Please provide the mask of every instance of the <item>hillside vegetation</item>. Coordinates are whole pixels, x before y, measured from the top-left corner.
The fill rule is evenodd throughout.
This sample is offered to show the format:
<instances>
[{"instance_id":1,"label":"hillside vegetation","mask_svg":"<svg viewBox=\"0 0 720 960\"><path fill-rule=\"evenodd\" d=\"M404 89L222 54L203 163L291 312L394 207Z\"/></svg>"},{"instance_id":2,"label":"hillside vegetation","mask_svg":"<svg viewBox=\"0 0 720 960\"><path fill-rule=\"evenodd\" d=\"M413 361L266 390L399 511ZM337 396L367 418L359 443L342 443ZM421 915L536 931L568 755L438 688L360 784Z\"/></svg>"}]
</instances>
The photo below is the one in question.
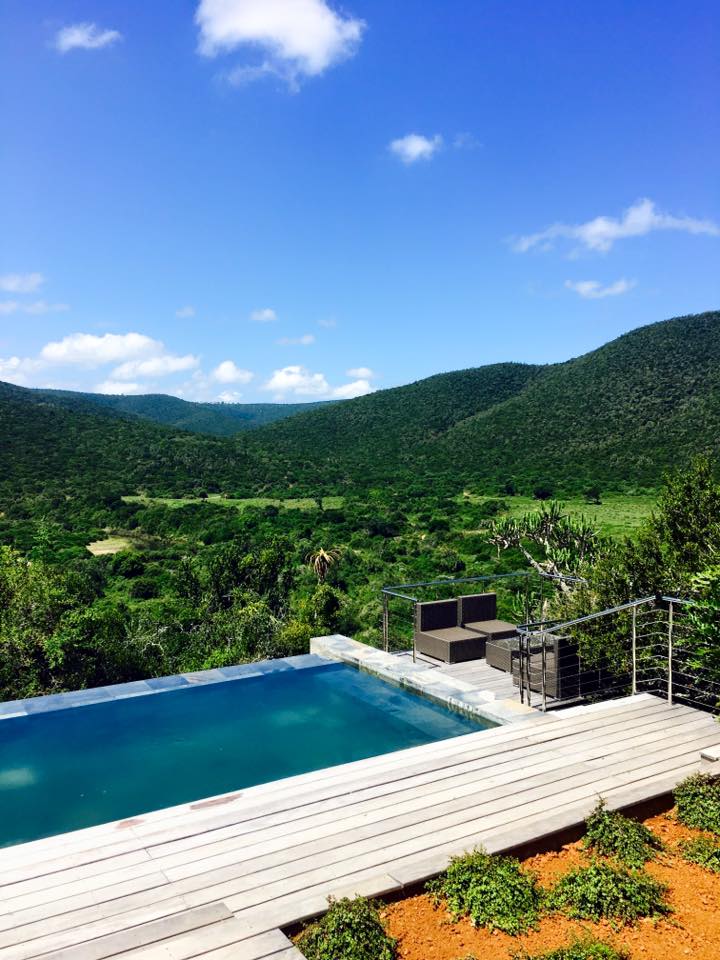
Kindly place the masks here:
<instances>
[{"instance_id":1,"label":"hillside vegetation","mask_svg":"<svg viewBox=\"0 0 720 960\"><path fill-rule=\"evenodd\" d=\"M623 491L656 487L666 469L686 463L695 453L714 452L720 435L720 314L715 312L671 320L640 328L583 357L550 366L500 364L439 375L409 385L334 404L325 404L233 438L205 436L144 420L81 395L57 394L0 384L0 428L2 439L0 498L11 499L31 494L66 495L76 490L106 491L118 495L190 496L216 492L240 498L326 496L385 487L413 494L454 495L467 488L476 493L533 492L539 485L561 496L580 493L593 483ZM170 398L126 398L130 406L143 399L158 418L181 402Z\"/></svg>"},{"instance_id":2,"label":"hillside vegetation","mask_svg":"<svg viewBox=\"0 0 720 960\"><path fill-rule=\"evenodd\" d=\"M440 376L277 423L245 439L245 449L252 450L264 466L267 483L284 485L290 482L316 489L320 484L333 491L350 484L374 485L399 480L420 488L430 482L450 490L464 485L493 490L511 478L524 493L543 483L565 493L581 491L589 484L655 486L668 468L687 461L693 454L714 450L720 433L720 313L714 312L667 321L640 328L578 359L543 367L502 364Z\"/></svg>"},{"instance_id":3,"label":"hillside vegetation","mask_svg":"<svg viewBox=\"0 0 720 960\"><path fill-rule=\"evenodd\" d=\"M201 434L230 437L323 405L322 402L306 403L210 403L192 402L164 394L130 395L109 395L53 390L32 390L33 394L40 400L77 410L82 409L92 412L92 407L99 407L102 411L128 417L134 417Z\"/></svg>"}]
</instances>

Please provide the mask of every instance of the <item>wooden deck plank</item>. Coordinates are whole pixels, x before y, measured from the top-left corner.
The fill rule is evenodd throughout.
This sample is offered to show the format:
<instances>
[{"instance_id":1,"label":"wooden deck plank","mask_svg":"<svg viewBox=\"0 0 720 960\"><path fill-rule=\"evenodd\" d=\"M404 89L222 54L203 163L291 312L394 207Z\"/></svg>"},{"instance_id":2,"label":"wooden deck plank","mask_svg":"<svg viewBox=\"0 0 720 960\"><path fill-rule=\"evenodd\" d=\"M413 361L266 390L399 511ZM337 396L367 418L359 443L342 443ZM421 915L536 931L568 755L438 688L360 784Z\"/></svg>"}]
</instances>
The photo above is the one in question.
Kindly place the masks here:
<instances>
[{"instance_id":1,"label":"wooden deck plank","mask_svg":"<svg viewBox=\"0 0 720 960\"><path fill-rule=\"evenodd\" d=\"M294 950L276 929L322 911L328 894L388 892L444 868L449 856L480 843L495 851L583 820L602 792L612 807L663 793L700 765L700 750L717 743L717 725L709 715L644 695L594 707L577 708L534 722L499 728L252 788L217 804L187 805L137 818L141 821L28 844L28 860L21 846L0 853L0 960L99 960L116 955L151 960L231 960L290 960Z\"/></svg>"},{"instance_id":2,"label":"wooden deck plank","mask_svg":"<svg viewBox=\"0 0 720 960\"><path fill-rule=\"evenodd\" d=\"M233 922L231 914L223 904L216 903L199 909L190 910L118 932L43 954L45 960L104 960L124 952L129 948L163 941L179 933L203 929L203 936L211 937L214 929L228 922Z\"/></svg>"}]
</instances>

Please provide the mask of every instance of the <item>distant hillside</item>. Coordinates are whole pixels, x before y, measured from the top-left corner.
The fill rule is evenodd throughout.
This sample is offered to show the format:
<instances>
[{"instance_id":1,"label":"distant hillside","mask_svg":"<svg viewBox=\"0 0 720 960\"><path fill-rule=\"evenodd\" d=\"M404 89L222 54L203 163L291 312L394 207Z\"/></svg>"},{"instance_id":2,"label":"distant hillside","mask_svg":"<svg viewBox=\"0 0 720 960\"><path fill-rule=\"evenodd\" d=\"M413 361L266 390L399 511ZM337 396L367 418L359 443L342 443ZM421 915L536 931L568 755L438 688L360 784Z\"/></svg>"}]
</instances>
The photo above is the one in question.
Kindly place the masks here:
<instances>
[{"instance_id":1,"label":"distant hillside","mask_svg":"<svg viewBox=\"0 0 720 960\"><path fill-rule=\"evenodd\" d=\"M0 512L3 508L3 499L39 494L56 496L79 495L89 499L143 489L171 495L207 485L210 491L232 488L238 477L256 473L256 467L245 463L246 456L229 439L201 436L152 423L137 417L126 417L77 397L50 397L46 394L0 382Z\"/></svg>"},{"instance_id":2,"label":"distant hillside","mask_svg":"<svg viewBox=\"0 0 720 960\"><path fill-rule=\"evenodd\" d=\"M272 403L247 404L243 403L208 403L192 402L164 394L130 395L109 395L52 390L35 390L34 392L50 402L66 405L73 409L78 409L78 404L91 404L119 414L133 416L196 433L227 437L268 424L323 405L323 402L286 404Z\"/></svg>"},{"instance_id":3,"label":"distant hillside","mask_svg":"<svg viewBox=\"0 0 720 960\"><path fill-rule=\"evenodd\" d=\"M369 486L380 483L412 480L427 472L433 447L452 429L474 415L485 412L523 392L544 371L540 366L506 363L441 374L401 387L380 391L339 405L301 414L289 421L274 424L242 439L243 449L250 450L265 466L263 481L268 489L293 484L309 491L320 485L330 490L356 485ZM447 467L440 465L440 473Z\"/></svg>"},{"instance_id":4,"label":"distant hillside","mask_svg":"<svg viewBox=\"0 0 720 960\"><path fill-rule=\"evenodd\" d=\"M465 476L475 482L493 481L507 475L517 477L526 488L539 481L579 490L589 482L654 485L665 471L686 463L697 452L720 453L720 312L684 317L639 328L580 358L548 367L520 394L451 428L430 451L431 463L466 462Z\"/></svg>"},{"instance_id":5,"label":"distant hillside","mask_svg":"<svg viewBox=\"0 0 720 960\"><path fill-rule=\"evenodd\" d=\"M290 482L312 490L324 484L328 490L356 484L368 486L397 481L414 484L441 483L450 490L469 483L495 489L511 478L525 491L542 482L571 493L594 481L609 485L656 485L664 472L701 451L717 452L720 429L720 313L714 312L665 321L637 329L578 359L543 367L502 364L433 377L409 386L385 391L272 425L242 440L266 466L264 482L281 487Z\"/></svg>"},{"instance_id":6,"label":"distant hillside","mask_svg":"<svg viewBox=\"0 0 720 960\"><path fill-rule=\"evenodd\" d=\"M582 490L591 481L607 487L657 484L666 469L682 465L696 452L717 453L720 438L720 312L683 317L640 328L582 357L550 366L500 364L439 375L405 386L336 404L324 404L232 438L200 436L140 419L138 413L84 395L32 391L0 383L0 495L101 490L130 493L140 489L166 496L202 490L248 495L270 493L276 496L360 491L378 487L451 493L469 485L477 490L495 491L511 478L522 492L530 492L538 482L552 486L559 493ZM148 398L157 419L194 405L166 397Z\"/></svg>"}]
</instances>

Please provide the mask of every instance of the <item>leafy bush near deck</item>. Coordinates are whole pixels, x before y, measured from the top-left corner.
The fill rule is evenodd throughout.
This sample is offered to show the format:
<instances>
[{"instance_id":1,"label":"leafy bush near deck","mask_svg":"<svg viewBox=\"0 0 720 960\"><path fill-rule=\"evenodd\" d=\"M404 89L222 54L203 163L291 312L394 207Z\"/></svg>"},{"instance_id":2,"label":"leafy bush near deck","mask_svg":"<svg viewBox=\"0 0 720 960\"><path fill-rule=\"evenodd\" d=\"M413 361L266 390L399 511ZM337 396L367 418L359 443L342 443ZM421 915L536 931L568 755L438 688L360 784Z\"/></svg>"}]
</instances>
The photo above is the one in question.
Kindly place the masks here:
<instances>
[{"instance_id":1,"label":"leafy bush near deck","mask_svg":"<svg viewBox=\"0 0 720 960\"><path fill-rule=\"evenodd\" d=\"M533 955L523 952L514 956L512 960L629 960L630 954L592 936L571 940L573 941L564 946L548 952Z\"/></svg>"},{"instance_id":2,"label":"leafy bush near deck","mask_svg":"<svg viewBox=\"0 0 720 960\"><path fill-rule=\"evenodd\" d=\"M670 909L665 900L666 887L643 872L594 860L589 866L576 869L563 876L550 894L547 903L549 909L564 913L571 918L597 921L603 919L617 920L626 923L631 923L642 917L653 917L669 913Z\"/></svg>"},{"instance_id":3,"label":"leafy bush near deck","mask_svg":"<svg viewBox=\"0 0 720 960\"><path fill-rule=\"evenodd\" d=\"M304 929L297 941L297 946L308 960L396 960L396 941L386 933L376 904L362 896L352 899L330 900L328 912L321 918Z\"/></svg>"},{"instance_id":4,"label":"leafy bush near deck","mask_svg":"<svg viewBox=\"0 0 720 960\"><path fill-rule=\"evenodd\" d=\"M500 930L511 935L522 933L537 923L542 895L534 876L523 869L515 858L488 855L482 848L462 856L453 858L446 872L427 885L436 905L445 904L454 920L467 916L474 925Z\"/></svg>"},{"instance_id":5,"label":"leafy bush near deck","mask_svg":"<svg viewBox=\"0 0 720 960\"><path fill-rule=\"evenodd\" d=\"M720 842L707 837L699 837L684 842L679 845L679 851L682 857L686 860L704 867L713 873L720 873Z\"/></svg>"},{"instance_id":6,"label":"leafy bush near deck","mask_svg":"<svg viewBox=\"0 0 720 960\"><path fill-rule=\"evenodd\" d=\"M704 774L695 774L685 779L676 787L674 794L678 819L687 826L706 830L720 835L720 776L712 776Z\"/></svg>"},{"instance_id":7,"label":"leafy bush near deck","mask_svg":"<svg viewBox=\"0 0 720 960\"><path fill-rule=\"evenodd\" d=\"M642 824L624 816L619 812L608 810L605 801L601 799L593 812L586 821L586 835L584 839L584 846L603 856L615 857L627 866L640 867L646 862L654 857L661 844L652 831Z\"/></svg>"}]
</instances>

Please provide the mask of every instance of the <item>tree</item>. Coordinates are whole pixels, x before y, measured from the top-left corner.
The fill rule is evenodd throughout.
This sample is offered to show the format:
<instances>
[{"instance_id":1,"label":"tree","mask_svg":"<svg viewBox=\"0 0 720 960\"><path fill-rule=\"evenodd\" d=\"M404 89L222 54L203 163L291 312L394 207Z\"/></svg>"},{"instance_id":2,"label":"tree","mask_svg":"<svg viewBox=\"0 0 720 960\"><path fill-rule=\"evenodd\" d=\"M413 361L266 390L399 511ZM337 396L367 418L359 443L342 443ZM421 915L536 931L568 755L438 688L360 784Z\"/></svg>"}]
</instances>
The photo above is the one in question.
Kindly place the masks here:
<instances>
[{"instance_id":1,"label":"tree","mask_svg":"<svg viewBox=\"0 0 720 960\"><path fill-rule=\"evenodd\" d=\"M503 518L493 523L490 528L489 542L500 551L514 548L520 550L527 561L538 573L551 575L558 578L565 576L579 576L598 553L602 542L597 531L583 517L575 518L564 513L561 503L553 501L536 512L526 514L518 518ZM572 588L561 579L557 579L559 589L566 593ZM534 546L542 552L539 560L531 550L529 546Z\"/></svg>"},{"instance_id":2,"label":"tree","mask_svg":"<svg viewBox=\"0 0 720 960\"><path fill-rule=\"evenodd\" d=\"M330 569L340 558L340 551L336 549L332 549L327 552L323 547L311 553L307 556L306 561L315 574L320 584L324 583Z\"/></svg>"}]
</instances>

